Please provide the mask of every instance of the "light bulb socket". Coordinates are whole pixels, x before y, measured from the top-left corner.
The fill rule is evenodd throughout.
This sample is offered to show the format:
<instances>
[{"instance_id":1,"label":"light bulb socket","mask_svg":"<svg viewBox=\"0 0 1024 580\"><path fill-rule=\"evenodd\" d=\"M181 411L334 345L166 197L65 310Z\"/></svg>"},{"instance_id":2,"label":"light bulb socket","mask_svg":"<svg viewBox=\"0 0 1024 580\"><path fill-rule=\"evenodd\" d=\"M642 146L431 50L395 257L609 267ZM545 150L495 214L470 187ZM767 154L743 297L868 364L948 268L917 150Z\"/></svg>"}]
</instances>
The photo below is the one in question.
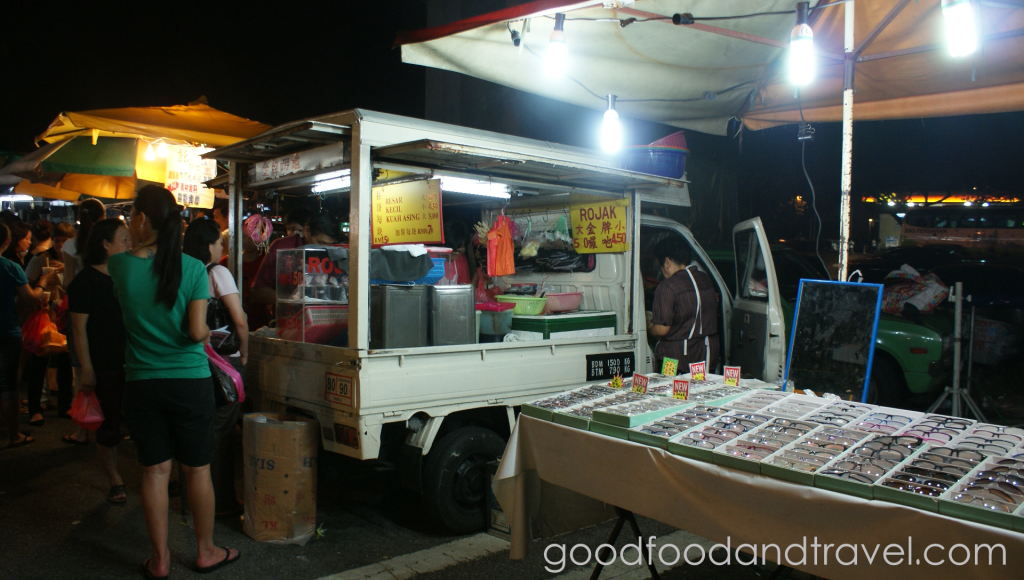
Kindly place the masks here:
<instances>
[{"instance_id":1,"label":"light bulb socket","mask_svg":"<svg viewBox=\"0 0 1024 580\"><path fill-rule=\"evenodd\" d=\"M672 21L674 25L689 25L694 24L695 20L691 13L677 13L672 16Z\"/></svg>"},{"instance_id":2,"label":"light bulb socket","mask_svg":"<svg viewBox=\"0 0 1024 580\"><path fill-rule=\"evenodd\" d=\"M555 16L555 20L554 31L564 31L565 13L557 13Z\"/></svg>"},{"instance_id":3,"label":"light bulb socket","mask_svg":"<svg viewBox=\"0 0 1024 580\"><path fill-rule=\"evenodd\" d=\"M808 20L809 6L809 2L798 2L796 6L797 22L796 20L797 25L807 24Z\"/></svg>"},{"instance_id":4,"label":"light bulb socket","mask_svg":"<svg viewBox=\"0 0 1024 580\"><path fill-rule=\"evenodd\" d=\"M615 110L615 104L617 99L617 95L612 94L608 94L607 96L608 110Z\"/></svg>"}]
</instances>

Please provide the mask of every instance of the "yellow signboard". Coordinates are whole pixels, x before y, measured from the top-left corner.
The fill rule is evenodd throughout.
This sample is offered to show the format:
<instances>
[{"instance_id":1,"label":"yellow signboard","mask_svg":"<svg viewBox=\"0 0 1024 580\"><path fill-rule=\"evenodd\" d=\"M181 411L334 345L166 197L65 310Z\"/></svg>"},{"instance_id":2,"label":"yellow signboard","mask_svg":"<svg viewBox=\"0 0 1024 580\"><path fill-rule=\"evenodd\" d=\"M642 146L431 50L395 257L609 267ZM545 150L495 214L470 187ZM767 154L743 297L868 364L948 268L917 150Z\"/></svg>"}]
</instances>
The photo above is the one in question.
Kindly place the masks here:
<instances>
[{"instance_id":1,"label":"yellow signboard","mask_svg":"<svg viewBox=\"0 0 1024 580\"><path fill-rule=\"evenodd\" d=\"M212 149L187 146L166 146L167 152L165 171L165 187L174 194L179 204L186 207L207 208L212 208L215 196L214 190L205 187L203 183L217 176L216 160L204 159L200 156Z\"/></svg>"},{"instance_id":2,"label":"yellow signboard","mask_svg":"<svg viewBox=\"0 0 1024 580\"><path fill-rule=\"evenodd\" d=\"M440 179L432 179L372 188L373 245L407 244L412 243L443 243Z\"/></svg>"},{"instance_id":3,"label":"yellow signboard","mask_svg":"<svg viewBox=\"0 0 1024 580\"><path fill-rule=\"evenodd\" d=\"M626 213L629 206L629 200L621 199L592 203L571 205L570 213L572 228L572 235L576 252L583 254L598 253L620 253L628 250Z\"/></svg>"}]
</instances>

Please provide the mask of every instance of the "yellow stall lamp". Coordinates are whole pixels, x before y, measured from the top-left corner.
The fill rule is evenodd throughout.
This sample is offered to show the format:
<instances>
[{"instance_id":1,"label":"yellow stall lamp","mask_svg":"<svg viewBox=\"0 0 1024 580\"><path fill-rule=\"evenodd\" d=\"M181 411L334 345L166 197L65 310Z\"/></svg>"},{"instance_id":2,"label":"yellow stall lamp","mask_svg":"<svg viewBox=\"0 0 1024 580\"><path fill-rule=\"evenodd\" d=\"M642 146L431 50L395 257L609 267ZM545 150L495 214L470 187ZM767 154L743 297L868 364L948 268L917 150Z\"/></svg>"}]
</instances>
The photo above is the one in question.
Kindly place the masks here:
<instances>
[{"instance_id":1,"label":"yellow stall lamp","mask_svg":"<svg viewBox=\"0 0 1024 580\"><path fill-rule=\"evenodd\" d=\"M809 2L798 2L797 7L797 24L791 31L789 62L789 77L792 84L798 86L808 85L815 77L815 54L813 42L813 31L807 23L807 18Z\"/></svg>"},{"instance_id":2,"label":"yellow stall lamp","mask_svg":"<svg viewBox=\"0 0 1024 580\"><path fill-rule=\"evenodd\" d=\"M950 56L955 57L967 56L975 52L977 48L977 38L973 7L970 0L942 0L941 5L947 44Z\"/></svg>"},{"instance_id":3,"label":"yellow stall lamp","mask_svg":"<svg viewBox=\"0 0 1024 580\"><path fill-rule=\"evenodd\" d=\"M156 152L157 155L162 158L166 158L168 154L168 150L167 146L164 142L160 142L157 147Z\"/></svg>"},{"instance_id":4,"label":"yellow stall lamp","mask_svg":"<svg viewBox=\"0 0 1024 580\"><path fill-rule=\"evenodd\" d=\"M156 158L156 154L152 143L148 143L147 148L145 154L145 160L150 161L154 161Z\"/></svg>"}]
</instances>

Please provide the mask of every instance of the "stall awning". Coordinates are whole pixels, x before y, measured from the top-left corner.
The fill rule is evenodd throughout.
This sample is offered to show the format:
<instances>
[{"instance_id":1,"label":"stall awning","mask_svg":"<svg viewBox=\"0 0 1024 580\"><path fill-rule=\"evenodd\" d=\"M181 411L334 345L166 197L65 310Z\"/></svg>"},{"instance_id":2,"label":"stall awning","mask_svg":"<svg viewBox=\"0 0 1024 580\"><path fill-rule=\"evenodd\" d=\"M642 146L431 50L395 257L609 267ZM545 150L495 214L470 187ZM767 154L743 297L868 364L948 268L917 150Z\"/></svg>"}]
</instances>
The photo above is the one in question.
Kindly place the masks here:
<instances>
[{"instance_id":1,"label":"stall awning","mask_svg":"<svg viewBox=\"0 0 1024 580\"><path fill-rule=\"evenodd\" d=\"M373 149L374 163L390 163L415 168L447 170L487 180L528 183L558 192L570 190L622 193L630 189L660 187L682 189L685 183L681 181L605 167L560 161L504 151L429 140L411 142Z\"/></svg>"},{"instance_id":2,"label":"stall awning","mask_svg":"<svg viewBox=\"0 0 1024 580\"><path fill-rule=\"evenodd\" d=\"M91 135L114 137L147 137L153 139L164 139L182 143L203 144L213 147L229 145L254 136L268 130L270 126L215 109L207 105L204 98L190 104L164 107L137 107L61 113L36 140L51 143L65 139L72 135Z\"/></svg>"},{"instance_id":3,"label":"stall awning","mask_svg":"<svg viewBox=\"0 0 1024 580\"><path fill-rule=\"evenodd\" d=\"M752 129L799 121L801 105L807 121L841 121L844 37L844 4L838 2L810 13L817 56L818 78L797 97L785 74L784 54L795 21L793 0L749 0L741 3L716 0L638 0L634 2L539 0L435 28L399 34L403 62L454 71L554 99L596 109L606 108L605 95L616 94L620 114L714 134L724 134L731 118L740 118ZM971 58L952 59L946 51L940 0L855 0L855 120L927 117L1024 110L1024 8L1017 2L979 2L983 45ZM566 13L565 34L569 54L568 77L553 81L542 72L542 57L554 25L554 13ZM694 24L677 26L670 19L675 13L690 13L698 19ZM787 13L726 20L699 20L703 17L721 17L768 12ZM523 46L517 49L512 42L509 27L522 35ZM604 5L633 5L611 10Z\"/></svg>"}]
</instances>

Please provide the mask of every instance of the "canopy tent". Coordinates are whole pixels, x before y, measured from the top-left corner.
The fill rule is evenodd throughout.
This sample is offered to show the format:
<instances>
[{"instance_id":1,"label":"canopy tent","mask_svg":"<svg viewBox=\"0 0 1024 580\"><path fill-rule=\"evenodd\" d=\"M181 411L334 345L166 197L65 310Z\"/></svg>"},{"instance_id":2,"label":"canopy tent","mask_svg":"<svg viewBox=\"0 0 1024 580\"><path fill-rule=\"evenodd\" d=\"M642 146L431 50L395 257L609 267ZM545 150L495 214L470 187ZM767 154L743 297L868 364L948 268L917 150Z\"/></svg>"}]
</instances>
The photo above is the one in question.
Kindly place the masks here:
<instances>
[{"instance_id":1,"label":"canopy tent","mask_svg":"<svg viewBox=\"0 0 1024 580\"><path fill-rule=\"evenodd\" d=\"M159 139L218 147L231 144L257 135L269 129L268 125L233 115L210 107L205 101L205 96L189 104L164 107L138 107L61 113L50 125L44 133L36 137L36 142L52 143L77 135L120 137L144 137L154 140Z\"/></svg>"},{"instance_id":2,"label":"canopy tent","mask_svg":"<svg viewBox=\"0 0 1024 580\"><path fill-rule=\"evenodd\" d=\"M817 78L798 94L786 78L783 60L795 22L795 0L539 0L438 27L399 34L396 40L404 62L459 72L510 87L594 109L606 109L609 95L616 95L616 110L623 115L713 134L726 135L731 119L740 119L750 130L799 121L844 121L844 133L839 274L845 279L852 149L852 121L960 115L1024 110L1024 2L1013 0L974 0L982 46L970 57L954 59L947 53L940 0L838 0L813 2L809 22L814 31ZM564 78L552 79L543 74L543 56L558 13L565 15L564 31L568 62ZM521 37L521 47L513 45L515 36Z\"/></svg>"},{"instance_id":3,"label":"canopy tent","mask_svg":"<svg viewBox=\"0 0 1024 580\"><path fill-rule=\"evenodd\" d=\"M131 200L141 180L163 184L169 180L168 164L179 150L189 152L175 161L179 167L206 151L201 145L220 146L232 144L265 132L269 126L214 109L202 99L186 106L110 109L61 114L36 141L44 143L39 149L0 169L0 184L15 185L14 193L52 199L74 201L85 195L110 200ZM213 199L212 192L196 192L202 195L190 195L188 205L208 208ZM167 147L163 155L152 154L153 143ZM188 171L196 174L196 168L190 165Z\"/></svg>"}]
</instances>

